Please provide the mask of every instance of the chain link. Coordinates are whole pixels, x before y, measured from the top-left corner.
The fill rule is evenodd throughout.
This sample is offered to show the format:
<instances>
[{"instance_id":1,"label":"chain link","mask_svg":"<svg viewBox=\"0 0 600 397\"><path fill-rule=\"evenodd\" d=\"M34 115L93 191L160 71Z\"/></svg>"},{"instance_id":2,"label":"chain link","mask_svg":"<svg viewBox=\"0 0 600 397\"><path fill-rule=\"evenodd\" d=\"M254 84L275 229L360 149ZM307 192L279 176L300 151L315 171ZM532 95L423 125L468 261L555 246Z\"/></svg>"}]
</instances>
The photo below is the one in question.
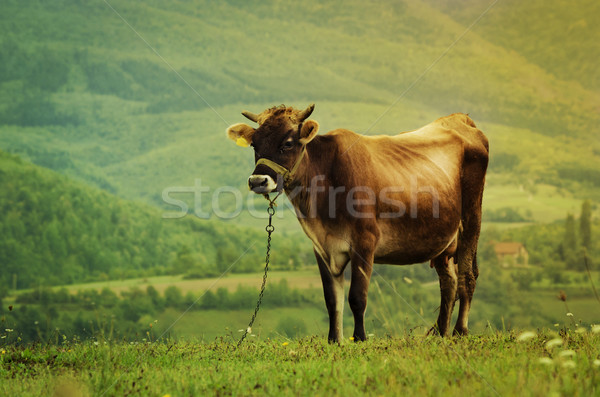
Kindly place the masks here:
<instances>
[{"instance_id":1,"label":"chain link","mask_svg":"<svg viewBox=\"0 0 600 397\"><path fill-rule=\"evenodd\" d=\"M275 229L272 223L272 218L275 213L275 201L279 194L272 200L269 200L269 206L267 210L269 216L269 220L268 224L265 229L268 235L267 240L267 244L265 260L265 267L262 282L261 288L254 312L249 323L242 336L238 342L234 350L240 347L240 346L247 336L248 333L250 332L258 313L261 304L265 289L266 285L269 263L270 259L271 241L271 235Z\"/></svg>"}]
</instances>

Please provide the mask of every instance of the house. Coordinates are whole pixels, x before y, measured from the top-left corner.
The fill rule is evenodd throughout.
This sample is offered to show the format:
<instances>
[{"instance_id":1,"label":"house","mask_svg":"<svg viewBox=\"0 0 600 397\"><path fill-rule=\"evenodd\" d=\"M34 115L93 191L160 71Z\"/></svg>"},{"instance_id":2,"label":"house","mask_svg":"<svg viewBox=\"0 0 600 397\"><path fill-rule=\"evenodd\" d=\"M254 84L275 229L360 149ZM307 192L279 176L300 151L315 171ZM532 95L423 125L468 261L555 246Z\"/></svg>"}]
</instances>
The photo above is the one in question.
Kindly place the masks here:
<instances>
[{"instance_id":1,"label":"house","mask_svg":"<svg viewBox=\"0 0 600 397\"><path fill-rule=\"evenodd\" d=\"M500 266L505 267L527 267L528 263L528 252L522 243L518 242L498 242L494 244L494 250L498 259Z\"/></svg>"}]
</instances>

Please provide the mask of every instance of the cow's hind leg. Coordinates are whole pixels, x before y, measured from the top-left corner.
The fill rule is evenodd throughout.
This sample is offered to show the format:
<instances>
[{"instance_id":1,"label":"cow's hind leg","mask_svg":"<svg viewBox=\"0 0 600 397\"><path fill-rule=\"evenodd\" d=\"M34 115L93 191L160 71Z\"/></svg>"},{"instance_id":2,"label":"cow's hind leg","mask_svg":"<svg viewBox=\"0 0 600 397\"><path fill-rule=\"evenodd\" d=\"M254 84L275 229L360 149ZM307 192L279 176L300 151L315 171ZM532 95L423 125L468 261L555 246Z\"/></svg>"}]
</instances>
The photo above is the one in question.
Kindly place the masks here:
<instances>
[{"instance_id":1,"label":"cow's hind leg","mask_svg":"<svg viewBox=\"0 0 600 397\"><path fill-rule=\"evenodd\" d=\"M433 264L438 274L439 278L441 297L441 301L437 323L437 330L441 336L446 336L450 327L451 318L456 297L458 283L456 271L456 267L453 263L449 261L449 257L444 254L433 259Z\"/></svg>"},{"instance_id":2,"label":"cow's hind leg","mask_svg":"<svg viewBox=\"0 0 600 397\"><path fill-rule=\"evenodd\" d=\"M460 241L457 253L458 261L458 296L460 300L459 313L454 329L453 334L458 335L468 335L468 319L471 303L476 285L476 281L479 273L477 263L476 254L479 231L479 225L470 225L476 228L475 236L471 235L466 241Z\"/></svg>"},{"instance_id":3,"label":"cow's hind leg","mask_svg":"<svg viewBox=\"0 0 600 397\"><path fill-rule=\"evenodd\" d=\"M463 229L459 236L456 256L458 267L458 293L460 301L459 313L453 334L464 335L468 334L468 317L478 275L478 267L476 257L481 224L482 200L487 160L487 146L486 152L472 158L465 166L462 183L462 212L461 221Z\"/></svg>"},{"instance_id":4,"label":"cow's hind leg","mask_svg":"<svg viewBox=\"0 0 600 397\"><path fill-rule=\"evenodd\" d=\"M343 267L341 273L337 275L332 274L330 268L315 250L315 255L317 260L323 286L324 296L330 322L328 340L331 343L340 343L343 339L343 318L344 296L344 282Z\"/></svg>"}]
</instances>

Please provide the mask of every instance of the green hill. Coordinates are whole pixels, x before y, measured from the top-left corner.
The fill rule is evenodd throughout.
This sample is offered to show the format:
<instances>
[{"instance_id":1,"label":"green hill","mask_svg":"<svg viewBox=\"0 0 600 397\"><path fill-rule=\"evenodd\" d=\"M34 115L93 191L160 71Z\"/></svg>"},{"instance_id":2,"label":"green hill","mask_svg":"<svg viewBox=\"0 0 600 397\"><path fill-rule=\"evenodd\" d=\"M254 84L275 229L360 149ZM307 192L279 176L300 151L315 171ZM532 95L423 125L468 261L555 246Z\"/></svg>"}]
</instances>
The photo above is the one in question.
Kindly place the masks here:
<instances>
[{"instance_id":1,"label":"green hill","mask_svg":"<svg viewBox=\"0 0 600 397\"><path fill-rule=\"evenodd\" d=\"M0 219L0 290L11 288L15 276L18 288L34 287L42 285L59 285L85 281L184 273L197 277L219 275L227 271L238 272L259 271L263 267L265 236L261 233L211 221L195 219L192 215L177 219L163 218L164 212L145 204L123 200L105 192L74 182L59 174L24 162L17 157L0 151L0 210L3 215ZM273 243L278 252L272 255L275 268L291 267L306 259L297 251L309 252L292 239L279 234Z\"/></svg>"},{"instance_id":2,"label":"green hill","mask_svg":"<svg viewBox=\"0 0 600 397\"><path fill-rule=\"evenodd\" d=\"M599 27L587 20L598 15L598 6L576 7L566 1L520 5L518 18L510 7L498 4L411 88L377 124L372 124L450 46L485 7L463 0L470 10L458 11L448 2L430 0L429 5L406 2L365 2L354 0L323 3L312 1L287 4L272 0L255 4L240 1L166 3L157 1L141 3L110 2L114 10L105 3L4 1L0 29L0 148L123 197L168 208L161 198L164 188L194 185L196 178L214 191L222 185L245 189L245 179L252 166L252 156L223 139L226 125L244 120L239 113L244 108L255 111L283 102L300 107L316 101L315 119L321 121L322 131L340 127L371 133L392 133L413 129L446 114L459 111L469 113L490 137L492 151L489 184L495 190L524 188L533 194L549 184L568 200L600 196L600 143L597 126L600 121L594 50ZM584 33L562 34L569 23ZM236 222L253 224L244 211ZM560 205L551 219L564 216L565 207ZM263 199L251 197L249 203L264 207ZM536 210L536 204L526 200L518 204ZM225 198L222 207L232 206ZM489 204L500 207L502 200Z\"/></svg>"}]
</instances>

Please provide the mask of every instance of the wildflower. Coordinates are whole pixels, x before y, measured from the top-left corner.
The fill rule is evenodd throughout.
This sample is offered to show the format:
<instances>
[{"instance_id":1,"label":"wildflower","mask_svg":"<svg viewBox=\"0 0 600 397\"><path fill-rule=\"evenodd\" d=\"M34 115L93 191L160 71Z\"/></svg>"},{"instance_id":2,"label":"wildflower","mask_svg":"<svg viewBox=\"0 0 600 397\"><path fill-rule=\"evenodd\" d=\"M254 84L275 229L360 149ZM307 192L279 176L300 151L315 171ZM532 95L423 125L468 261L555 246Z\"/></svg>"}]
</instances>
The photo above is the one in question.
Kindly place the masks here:
<instances>
[{"instance_id":1,"label":"wildflower","mask_svg":"<svg viewBox=\"0 0 600 397\"><path fill-rule=\"evenodd\" d=\"M372 333L370 333L369 332L368 337L373 337L376 335Z\"/></svg>"},{"instance_id":2,"label":"wildflower","mask_svg":"<svg viewBox=\"0 0 600 397\"><path fill-rule=\"evenodd\" d=\"M286 346L290 344L288 342L284 342L283 344L282 342L282 346Z\"/></svg>"},{"instance_id":3,"label":"wildflower","mask_svg":"<svg viewBox=\"0 0 600 397\"><path fill-rule=\"evenodd\" d=\"M524 342L529 340L535 337L536 335L536 333L531 331L525 331L518 336L517 339L520 342Z\"/></svg>"},{"instance_id":4,"label":"wildflower","mask_svg":"<svg viewBox=\"0 0 600 397\"><path fill-rule=\"evenodd\" d=\"M247 328L246 332L250 334L252 333L252 331L251 327L247 327Z\"/></svg>"},{"instance_id":5,"label":"wildflower","mask_svg":"<svg viewBox=\"0 0 600 397\"><path fill-rule=\"evenodd\" d=\"M4 330L7 332L12 332L15 330L11 329L8 328Z\"/></svg>"},{"instance_id":6,"label":"wildflower","mask_svg":"<svg viewBox=\"0 0 600 397\"><path fill-rule=\"evenodd\" d=\"M3 349L2 351L1 351L2 356L3 355L7 352Z\"/></svg>"},{"instance_id":7,"label":"wildflower","mask_svg":"<svg viewBox=\"0 0 600 397\"><path fill-rule=\"evenodd\" d=\"M564 350L559 353L560 358L561 357L571 357L576 355L576 353L572 350Z\"/></svg>"},{"instance_id":8,"label":"wildflower","mask_svg":"<svg viewBox=\"0 0 600 397\"><path fill-rule=\"evenodd\" d=\"M555 323L554 325L555 327L559 327L559 323Z\"/></svg>"},{"instance_id":9,"label":"wildflower","mask_svg":"<svg viewBox=\"0 0 600 397\"><path fill-rule=\"evenodd\" d=\"M595 359L593 362L593 366L596 367L600 367L600 359Z\"/></svg>"},{"instance_id":10,"label":"wildflower","mask_svg":"<svg viewBox=\"0 0 600 397\"><path fill-rule=\"evenodd\" d=\"M545 344L546 348L550 349L556 346L559 346L563 344L563 340L560 338L555 338L550 340Z\"/></svg>"},{"instance_id":11,"label":"wildflower","mask_svg":"<svg viewBox=\"0 0 600 397\"><path fill-rule=\"evenodd\" d=\"M92 343L97 346L99 345L99 342L95 341Z\"/></svg>"},{"instance_id":12,"label":"wildflower","mask_svg":"<svg viewBox=\"0 0 600 397\"><path fill-rule=\"evenodd\" d=\"M548 357L542 357L538 359L538 363L540 364L547 365L551 365L553 364L553 360Z\"/></svg>"},{"instance_id":13,"label":"wildflower","mask_svg":"<svg viewBox=\"0 0 600 397\"><path fill-rule=\"evenodd\" d=\"M349 337L349 340L352 341L354 340L354 337Z\"/></svg>"},{"instance_id":14,"label":"wildflower","mask_svg":"<svg viewBox=\"0 0 600 397\"><path fill-rule=\"evenodd\" d=\"M562 365L563 368L575 368L576 366L575 362L571 360L570 360L563 362Z\"/></svg>"},{"instance_id":15,"label":"wildflower","mask_svg":"<svg viewBox=\"0 0 600 397\"><path fill-rule=\"evenodd\" d=\"M591 328L592 333L600 333L600 325L592 325Z\"/></svg>"},{"instance_id":16,"label":"wildflower","mask_svg":"<svg viewBox=\"0 0 600 397\"><path fill-rule=\"evenodd\" d=\"M582 327L577 327L575 331L576 333L581 334L586 332L586 329Z\"/></svg>"},{"instance_id":17,"label":"wildflower","mask_svg":"<svg viewBox=\"0 0 600 397\"><path fill-rule=\"evenodd\" d=\"M569 312L565 314L569 317L573 317L573 313Z\"/></svg>"}]
</instances>

